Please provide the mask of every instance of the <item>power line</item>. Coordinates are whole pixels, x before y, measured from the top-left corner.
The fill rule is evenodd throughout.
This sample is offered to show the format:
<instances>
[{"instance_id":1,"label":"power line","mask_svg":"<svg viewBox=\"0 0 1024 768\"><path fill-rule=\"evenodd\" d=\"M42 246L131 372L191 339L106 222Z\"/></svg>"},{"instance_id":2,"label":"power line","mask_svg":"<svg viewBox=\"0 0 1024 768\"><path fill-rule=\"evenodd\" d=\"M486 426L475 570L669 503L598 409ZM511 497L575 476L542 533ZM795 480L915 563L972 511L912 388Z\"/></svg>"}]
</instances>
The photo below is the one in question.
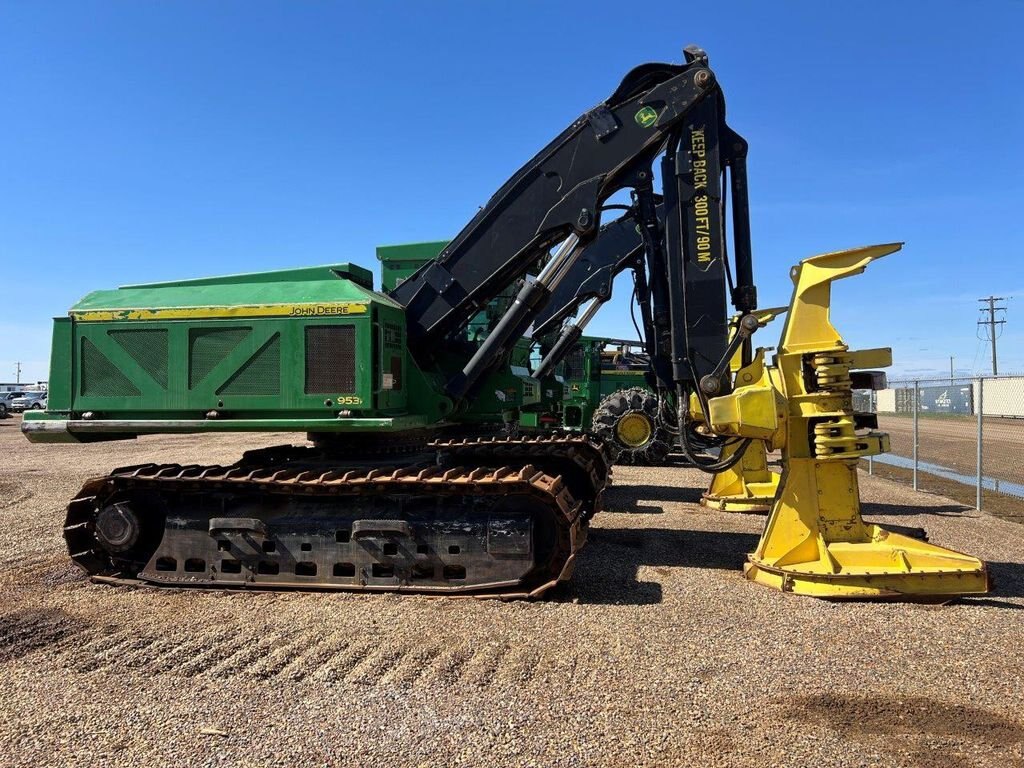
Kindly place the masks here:
<instances>
[{"instance_id":1,"label":"power line","mask_svg":"<svg viewBox=\"0 0 1024 768\"><path fill-rule=\"evenodd\" d=\"M1005 318L1006 306L996 306L995 301L1005 301L1004 297L991 296L977 300L988 305L980 308L982 316L977 322L978 328L984 328L987 340L991 342L992 376L998 375L996 340L1001 333L1002 327L1006 323L1006 319L997 319L997 312L1004 313L1003 318Z\"/></svg>"},{"instance_id":2,"label":"power line","mask_svg":"<svg viewBox=\"0 0 1024 768\"><path fill-rule=\"evenodd\" d=\"M976 349L971 365L970 370L972 374L976 374L978 371L977 364L980 353L983 346L984 342L980 337L977 342Z\"/></svg>"}]
</instances>

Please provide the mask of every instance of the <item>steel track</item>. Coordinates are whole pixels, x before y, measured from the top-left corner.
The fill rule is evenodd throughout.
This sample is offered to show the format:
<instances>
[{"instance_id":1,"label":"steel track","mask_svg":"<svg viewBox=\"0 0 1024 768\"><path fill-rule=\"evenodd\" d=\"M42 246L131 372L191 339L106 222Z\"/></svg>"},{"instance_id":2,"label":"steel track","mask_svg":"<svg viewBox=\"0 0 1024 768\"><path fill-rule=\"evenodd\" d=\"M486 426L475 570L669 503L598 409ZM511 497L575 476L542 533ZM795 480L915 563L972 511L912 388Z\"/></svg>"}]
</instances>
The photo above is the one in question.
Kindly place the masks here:
<instances>
[{"instance_id":1,"label":"steel track","mask_svg":"<svg viewBox=\"0 0 1024 768\"><path fill-rule=\"evenodd\" d=\"M585 540L587 518L599 509L601 494L608 481L609 461L600 443L581 436L528 436L512 438L437 441L431 445L437 463L402 467L334 466L321 450L284 446L247 453L240 462L229 466L150 464L119 469L105 477L89 480L69 506L64 534L72 560L100 580L131 581L166 586L284 589L294 588L417 592L515 598L536 596L571 576L576 555ZM138 530L130 546L111 547L109 537L111 508L119 520L133 520Z\"/></svg>"}]
</instances>

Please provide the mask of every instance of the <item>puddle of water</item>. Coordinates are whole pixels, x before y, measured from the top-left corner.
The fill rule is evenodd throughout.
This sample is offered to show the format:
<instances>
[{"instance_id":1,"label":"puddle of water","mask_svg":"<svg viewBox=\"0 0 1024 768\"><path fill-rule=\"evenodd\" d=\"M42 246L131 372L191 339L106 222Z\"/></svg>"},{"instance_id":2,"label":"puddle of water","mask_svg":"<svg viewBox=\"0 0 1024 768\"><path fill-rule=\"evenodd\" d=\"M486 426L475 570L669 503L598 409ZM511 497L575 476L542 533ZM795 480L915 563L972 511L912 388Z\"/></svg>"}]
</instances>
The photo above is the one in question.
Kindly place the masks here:
<instances>
[{"instance_id":1,"label":"puddle of water","mask_svg":"<svg viewBox=\"0 0 1024 768\"><path fill-rule=\"evenodd\" d=\"M948 468L935 464L918 460L918 471L938 476L956 482L974 487L978 484L976 475L965 475ZM1000 493L1024 497L1024 484L1015 483L991 477L983 476L982 481L982 488ZM882 454L873 457L873 461L884 464L912 470L914 465L913 459L891 454Z\"/></svg>"}]
</instances>

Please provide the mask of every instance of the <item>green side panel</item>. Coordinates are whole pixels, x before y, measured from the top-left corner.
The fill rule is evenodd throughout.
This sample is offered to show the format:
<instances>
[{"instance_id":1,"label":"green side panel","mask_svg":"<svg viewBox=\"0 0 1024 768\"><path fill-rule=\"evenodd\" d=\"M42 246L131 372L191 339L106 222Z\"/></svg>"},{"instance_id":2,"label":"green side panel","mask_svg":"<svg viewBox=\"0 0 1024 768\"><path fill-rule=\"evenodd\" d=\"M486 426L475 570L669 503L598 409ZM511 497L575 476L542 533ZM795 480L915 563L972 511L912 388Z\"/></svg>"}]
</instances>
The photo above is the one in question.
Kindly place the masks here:
<instances>
[{"instance_id":1,"label":"green side panel","mask_svg":"<svg viewBox=\"0 0 1024 768\"><path fill-rule=\"evenodd\" d=\"M69 318L55 318L53 327L48 390L48 410L57 412L70 410L74 388L74 357L73 324Z\"/></svg>"},{"instance_id":2,"label":"green side panel","mask_svg":"<svg viewBox=\"0 0 1024 768\"><path fill-rule=\"evenodd\" d=\"M435 372L426 372L418 366L411 355L407 355L406 376L403 386L409 406L409 410L424 417L428 423L440 422L450 417L453 410L453 403L444 393L444 379Z\"/></svg>"},{"instance_id":3,"label":"green side panel","mask_svg":"<svg viewBox=\"0 0 1024 768\"><path fill-rule=\"evenodd\" d=\"M382 266L382 291L389 292L393 290L401 280L408 278L425 263L437 257L450 241L434 241L427 242L385 246L379 246L376 250L376 255Z\"/></svg>"},{"instance_id":4,"label":"green side panel","mask_svg":"<svg viewBox=\"0 0 1024 768\"><path fill-rule=\"evenodd\" d=\"M141 392L137 386L109 360L97 346L87 338L83 338L81 350L81 392L83 396L94 397L114 397L118 398L139 396Z\"/></svg>"},{"instance_id":5,"label":"green side panel","mask_svg":"<svg viewBox=\"0 0 1024 768\"><path fill-rule=\"evenodd\" d=\"M108 331L108 335L126 351L161 387L166 388L168 381L168 333L166 329L135 328Z\"/></svg>"},{"instance_id":6,"label":"green side panel","mask_svg":"<svg viewBox=\"0 0 1024 768\"><path fill-rule=\"evenodd\" d=\"M189 332L189 388L194 389L210 374L212 370L228 356L251 332L251 327L247 326L221 328L213 327L192 328Z\"/></svg>"},{"instance_id":7,"label":"green side panel","mask_svg":"<svg viewBox=\"0 0 1024 768\"><path fill-rule=\"evenodd\" d=\"M280 334L276 334L216 391L218 395L280 395L281 374L280 365Z\"/></svg>"},{"instance_id":8,"label":"green side panel","mask_svg":"<svg viewBox=\"0 0 1024 768\"><path fill-rule=\"evenodd\" d=\"M83 322L74 324L74 340L53 355L67 359L71 350L78 350L79 387L71 407L72 412L95 411L98 418L138 418L157 419L196 418L215 410L230 418L271 414L280 417L334 417L341 408L352 410L354 416L373 416L372 311L361 315L343 318L302 317L237 320L200 320ZM146 336L160 342L145 350L139 340Z\"/></svg>"}]
</instances>

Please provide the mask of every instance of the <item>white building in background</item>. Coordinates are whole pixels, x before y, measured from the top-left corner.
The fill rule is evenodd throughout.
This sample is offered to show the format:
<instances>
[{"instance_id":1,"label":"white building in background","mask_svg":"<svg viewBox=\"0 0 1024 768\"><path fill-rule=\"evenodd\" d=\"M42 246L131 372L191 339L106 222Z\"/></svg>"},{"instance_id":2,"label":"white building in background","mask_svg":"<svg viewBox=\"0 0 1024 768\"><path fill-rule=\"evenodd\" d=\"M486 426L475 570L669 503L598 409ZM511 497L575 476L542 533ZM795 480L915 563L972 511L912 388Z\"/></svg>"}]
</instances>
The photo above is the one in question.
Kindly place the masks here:
<instances>
[{"instance_id":1,"label":"white building in background","mask_svg":"<svg viewBox=\"0 0 1024 768\"><path fill-rule=\"evenodd\" d=\"M19 383L13 382L0 382L0 393L14 391L48 391L48 381L38 381L36 382L23 382Z\"/></svg>"}]
</instances>

